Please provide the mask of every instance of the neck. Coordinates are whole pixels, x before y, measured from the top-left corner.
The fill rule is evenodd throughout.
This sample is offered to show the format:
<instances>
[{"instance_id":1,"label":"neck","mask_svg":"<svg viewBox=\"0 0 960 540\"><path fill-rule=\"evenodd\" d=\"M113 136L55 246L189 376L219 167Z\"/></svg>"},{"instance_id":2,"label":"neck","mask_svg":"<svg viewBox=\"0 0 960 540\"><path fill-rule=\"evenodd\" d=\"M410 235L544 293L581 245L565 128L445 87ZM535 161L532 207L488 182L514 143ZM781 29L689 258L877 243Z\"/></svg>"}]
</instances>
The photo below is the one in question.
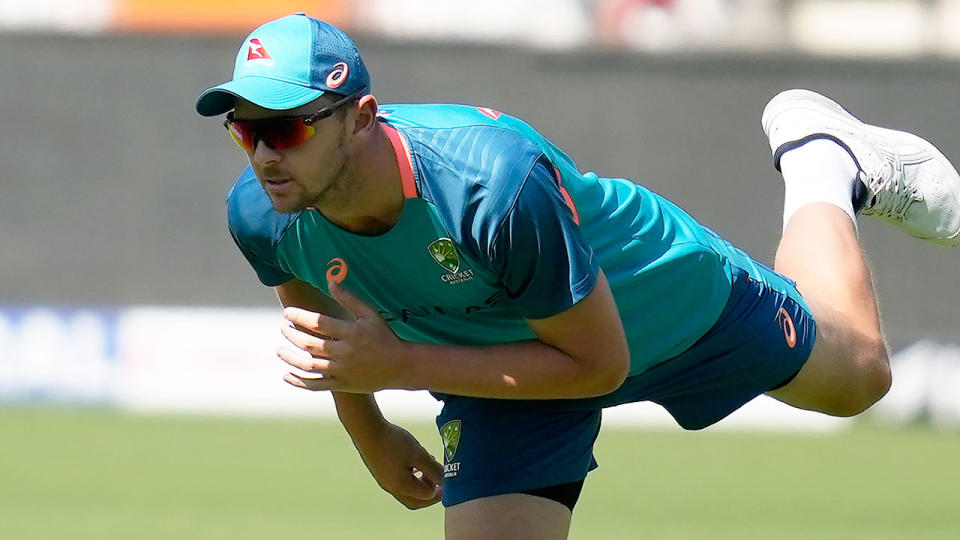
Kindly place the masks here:
<instances>
[{"instance_id":1,"label":"neck","mask_svg":"<svg viewBox=\"0 0 960 540\"><path fill-rule=\"evenodd\" d=\"M402 211L404 200L399 164L391 143L382 127L378 126L377 132L370 142L349 158L343 172L341 195L316 207L330 222L349 232L361 235L376 235L385 233L397 223Z\"/></svg>"}]
</instances>

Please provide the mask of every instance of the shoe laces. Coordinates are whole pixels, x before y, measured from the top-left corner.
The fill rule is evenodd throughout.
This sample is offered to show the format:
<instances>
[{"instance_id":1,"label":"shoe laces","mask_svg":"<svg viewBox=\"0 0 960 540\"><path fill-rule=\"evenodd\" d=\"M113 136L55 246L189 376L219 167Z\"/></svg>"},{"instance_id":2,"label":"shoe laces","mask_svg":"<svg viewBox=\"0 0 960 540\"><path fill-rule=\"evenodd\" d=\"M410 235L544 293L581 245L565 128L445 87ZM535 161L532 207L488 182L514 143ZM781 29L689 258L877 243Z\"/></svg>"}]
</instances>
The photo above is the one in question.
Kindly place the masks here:
<instances>
[{"instance_id":1,"label":"shoe laces","mask_svg":"<svg viewBox=\"0 0 960 540\"><path fill-rule=\"evenodd\" d=\"M913 202L922 200L922 196L919 192L916 185L907 185L905 181L905 173L899 160L888 160L883 161L883 166L873 171L869 174L863 171L858 174L859 178L869 190L871 197L862 210L863 214L900 220L904 220L906 211Z\"/></svg>"}]
</instances>

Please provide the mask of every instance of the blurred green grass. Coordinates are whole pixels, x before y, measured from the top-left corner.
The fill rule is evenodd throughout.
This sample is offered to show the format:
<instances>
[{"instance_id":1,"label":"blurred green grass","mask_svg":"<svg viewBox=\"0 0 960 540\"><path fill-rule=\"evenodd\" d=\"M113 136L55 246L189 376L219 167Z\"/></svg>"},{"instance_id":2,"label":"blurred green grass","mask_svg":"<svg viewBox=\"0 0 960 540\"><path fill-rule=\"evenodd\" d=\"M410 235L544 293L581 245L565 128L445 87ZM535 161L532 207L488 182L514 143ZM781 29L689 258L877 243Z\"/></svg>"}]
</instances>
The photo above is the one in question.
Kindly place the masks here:
<instances>
[{"instance_id":1,"label":"blurred green grass","mask_svg":"<svg viewBox=\"0 0 960 540\"><path fill-rule=\"evenodd\" d=\"M0 408L0 539L17 539L426 539L442 537L442 511L438 506L415 512L407 511L374 484L336 420L249 419L127 415L110 411ZM960 539L960 435L921 427L893 431L861 425L847 432L829 434L741 433L604 429L595 453L602 466L590 475L575 515L571 539L797 538L876 539ZM439 438L431 425L419 424L411 429L430 450L439 453Z\"/></svg>"}]
</instances>

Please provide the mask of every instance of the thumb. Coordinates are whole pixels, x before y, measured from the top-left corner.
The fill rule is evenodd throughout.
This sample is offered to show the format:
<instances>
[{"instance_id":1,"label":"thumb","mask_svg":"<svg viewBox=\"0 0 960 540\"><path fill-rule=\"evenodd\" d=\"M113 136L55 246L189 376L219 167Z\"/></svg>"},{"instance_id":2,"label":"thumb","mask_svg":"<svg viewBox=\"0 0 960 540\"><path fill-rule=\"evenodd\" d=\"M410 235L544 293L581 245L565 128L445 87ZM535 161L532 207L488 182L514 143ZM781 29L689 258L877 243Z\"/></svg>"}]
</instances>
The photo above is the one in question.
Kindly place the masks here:
<instances>
[{"instance_id":1,"label":"thumb","mask_svg":"<svg viewBox=\"0 0 960 540\"><path fill-rule=\"evenodd\" d=\"M332 297L346 309L357 318L367 317L376 312L366 303L356 295L346 289L332 280L328 282L328 289Z\"/></svg>"},{"instance_id":2,"label":"thumb","mask_svg":"<svg viewBox=\"0 0 960 540\"><path fill-rule=\"evenodd\" d=\"M433 456L425 451L419 457L414 462L415 468L423 474L419 481L424 485L428 487L433 493L432 497L439 492L439 486L441 483L443 472L443 468L436 460Z\"/></svg>"},{"instance_id":3,"label":"thumb","mask_svg":"<svg viewBox=\"0 0 960 540\"><path fill-rule=\"evenodd\" d=\"M428 480L425 480L426 476L418 478L416 474L418 469L413 469L412 473L407 480L406 496L419 501L428 501L436 496L437 490L436 486Z\"/></svg>"},{"instance_id":4,"label":"thumb","mask_svg":"<svg viewBox=\"0 0 960 540\"><path fill-rule=\"evenodd\" d=\"M417 468L413 468L411 476L409 477L410 481L408 482L409 490L407 496L424 501L431 500L439 496L440 492L440 488L437 482L424 474L418 477L416 473L421 471Z\"/></svg>"}]
</instances>

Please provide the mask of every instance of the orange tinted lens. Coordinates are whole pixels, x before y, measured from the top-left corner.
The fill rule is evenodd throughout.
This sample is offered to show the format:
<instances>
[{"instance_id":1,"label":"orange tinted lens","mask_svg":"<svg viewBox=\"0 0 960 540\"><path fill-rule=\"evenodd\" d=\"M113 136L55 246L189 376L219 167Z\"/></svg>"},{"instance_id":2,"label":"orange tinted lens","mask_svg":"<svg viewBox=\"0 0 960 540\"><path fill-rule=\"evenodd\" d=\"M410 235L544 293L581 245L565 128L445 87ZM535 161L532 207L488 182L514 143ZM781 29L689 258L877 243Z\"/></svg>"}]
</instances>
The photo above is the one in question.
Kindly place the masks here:
<instances>
[{"instance_id":1,"label":"orange tinted lens","mask_svg":"<svg viewBox=\"0 0 960 540\"><path fill-rule=\"evenodd\" d=\"M232 122L226 125L229 132L238 146L245 150L252 151L252 139L244 135L250 133L241 126L234 122Z\"/></svg>"},{"instance_id":2,"label":"orange tinted lens","mask_svg":"<svg viewBox=\"0 0 960 540\"><path fill-rule=\"evenodd\" d=\"M229 124L229 131L238 145L246 151L253 152L258 141L262 141L275 150L284 150L298 146L315 134L315 129L311 126L306 125L301 118L289 118L257 121L236 121Z\"/></svg>"}]
</instances>

